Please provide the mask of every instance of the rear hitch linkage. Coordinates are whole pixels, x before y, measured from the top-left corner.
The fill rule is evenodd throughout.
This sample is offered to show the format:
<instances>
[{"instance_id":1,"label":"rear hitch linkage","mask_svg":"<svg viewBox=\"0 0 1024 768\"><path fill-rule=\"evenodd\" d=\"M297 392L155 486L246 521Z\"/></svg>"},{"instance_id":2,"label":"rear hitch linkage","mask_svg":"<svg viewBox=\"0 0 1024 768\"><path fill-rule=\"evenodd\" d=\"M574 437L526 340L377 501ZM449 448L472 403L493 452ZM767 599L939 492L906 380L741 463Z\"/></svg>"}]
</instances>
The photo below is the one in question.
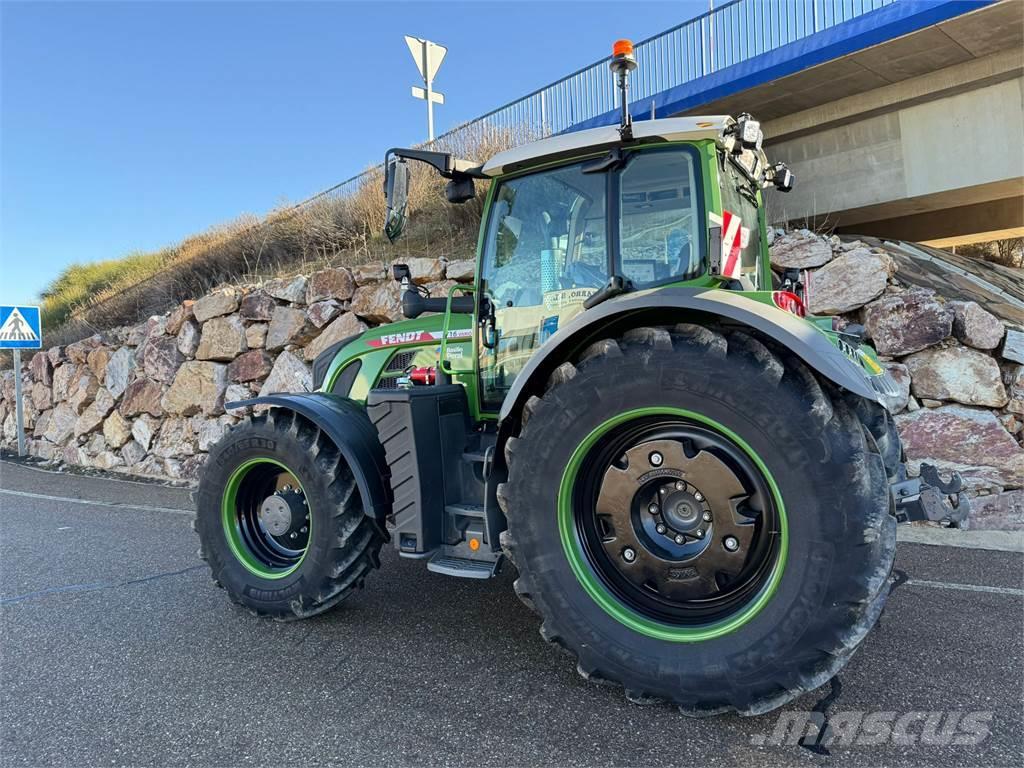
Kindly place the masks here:
<instances>
[{"instance_id":1,"label":"rear hitch linkage","mask_svg":"<svg viewBox=\"0 0 1024 768\"><path fill-rule=\"evenodd\" d=\"M894 505L897 522L902 523L920 521L947 522L956 527L969 516L971 510L970 501L964 492L964 484L959 472L953 471L948 482L942 480L937 470L933 465L922 463L919 476L890 484L890 492Z\"/></svg>"}]
</instances>

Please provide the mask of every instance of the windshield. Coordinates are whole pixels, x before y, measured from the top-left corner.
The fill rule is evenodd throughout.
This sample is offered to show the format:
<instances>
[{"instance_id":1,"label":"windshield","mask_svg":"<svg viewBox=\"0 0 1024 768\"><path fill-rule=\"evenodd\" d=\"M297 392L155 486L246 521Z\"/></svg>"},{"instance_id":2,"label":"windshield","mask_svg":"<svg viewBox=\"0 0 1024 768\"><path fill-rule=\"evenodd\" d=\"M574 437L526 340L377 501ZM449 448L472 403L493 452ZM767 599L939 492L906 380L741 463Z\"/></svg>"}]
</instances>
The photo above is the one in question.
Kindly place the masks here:
<instances>
[{"instance_id":1,"label":"windshield","mask_svg":"<svg viewBox=\"0 0 1024 768\"><path fill-rule=\"evenodd\" d=\"M600 288L608 279L605 234L605 174L583 174L579 164L509 180L500 186L492 203L482 274L486 289L501 307L541 305L546 294L572 288Z\"/></svg>"}]
</instances>

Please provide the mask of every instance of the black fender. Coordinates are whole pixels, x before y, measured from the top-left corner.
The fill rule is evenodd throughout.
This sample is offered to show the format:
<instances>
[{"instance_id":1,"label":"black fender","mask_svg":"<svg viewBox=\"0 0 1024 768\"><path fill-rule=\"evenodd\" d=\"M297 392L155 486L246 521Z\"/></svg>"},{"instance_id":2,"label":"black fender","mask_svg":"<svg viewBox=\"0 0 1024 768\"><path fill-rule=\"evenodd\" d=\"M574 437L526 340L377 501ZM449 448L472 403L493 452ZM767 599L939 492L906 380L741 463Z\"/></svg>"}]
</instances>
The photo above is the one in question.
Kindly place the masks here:
<instances>
[{"instance_id":1,"label":"black fender","mask_svg":"<svg viewBox=\"0 0 1024 768\"><path fill-rule=\"evenodd\" d=\"M591 342L607 336L610 328L626 328L631 315L643 315L649 324L670 324L694 317L727 321L754 329L789 349L806 364L826 379L856 395L881 403L880 397L864 375L859 365L845 356L819 331L806 321L788 312L746 297L741 293L718 289L674 287L624 295L601 303L583 312L549 338L533 355L516 378L502 405L500 416L501 422L520 412L529 393L576 350Z\"/></svg>"},{"instance_id":2,"label":"black fender","mask_svg":"<svg viewBox=\"0 0 1024 768\"><path fill-rule=\"evenodd\" d=\"M291 410L303 416L327 434L338 448L353 474L364 506L364 513L382 523L392 509L392 495L389 482L390 474L384 451L375 429L362 405L348 398L326 393L282 393L224 404L229 409L246 406L263 405Z\"/></svg>"}]
</instances>

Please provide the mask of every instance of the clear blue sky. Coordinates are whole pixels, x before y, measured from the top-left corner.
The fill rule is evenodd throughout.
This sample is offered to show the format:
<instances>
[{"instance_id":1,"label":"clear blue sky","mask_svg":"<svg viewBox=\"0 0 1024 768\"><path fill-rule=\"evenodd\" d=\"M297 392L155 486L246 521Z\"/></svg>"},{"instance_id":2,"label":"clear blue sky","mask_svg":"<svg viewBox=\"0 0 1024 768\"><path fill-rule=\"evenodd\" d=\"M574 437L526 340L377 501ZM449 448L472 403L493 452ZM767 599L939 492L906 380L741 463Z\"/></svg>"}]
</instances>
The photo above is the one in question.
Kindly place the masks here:
<instances>
[{"instance_id":1,"label":"clear blue sky","mask_svg":"<svg viewBox=\"0 0 1024 768\"><path fill-rule=\"evenodd\" d=\"M425 139L425 106L408 93L419 77L402 37L407 33L446 44L450 50L434 84L448 100L434 112L438 133L605 56L616 37L645 38L707 9L706 0L670 0L666 2L256 2L0 3L0 303L26 303L67 264L117 257L135 250L153 250L245 212L262 213L285 201L296 201L363 170L389 147Z\"/></svg>"}]
</instances>

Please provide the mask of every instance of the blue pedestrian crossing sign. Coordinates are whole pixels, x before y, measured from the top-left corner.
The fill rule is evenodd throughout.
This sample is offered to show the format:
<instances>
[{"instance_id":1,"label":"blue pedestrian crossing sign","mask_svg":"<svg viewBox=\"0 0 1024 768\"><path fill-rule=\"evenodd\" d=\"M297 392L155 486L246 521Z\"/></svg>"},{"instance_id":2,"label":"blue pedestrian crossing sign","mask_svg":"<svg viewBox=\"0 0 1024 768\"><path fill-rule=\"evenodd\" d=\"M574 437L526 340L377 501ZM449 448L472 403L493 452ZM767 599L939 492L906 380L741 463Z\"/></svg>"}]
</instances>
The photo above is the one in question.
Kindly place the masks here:
<instances>
[{"instance_id":1,"label":"blue pedestrian crossing sign","mask_svg":"<svg viewBox=\"0 0 1024 768\"><path fill-rule=\"evenodd\" d=\"M37 349L42 347L42 338L39 308L34 306L0 306L0 349Z\"/></svg>"}]
</instances>

